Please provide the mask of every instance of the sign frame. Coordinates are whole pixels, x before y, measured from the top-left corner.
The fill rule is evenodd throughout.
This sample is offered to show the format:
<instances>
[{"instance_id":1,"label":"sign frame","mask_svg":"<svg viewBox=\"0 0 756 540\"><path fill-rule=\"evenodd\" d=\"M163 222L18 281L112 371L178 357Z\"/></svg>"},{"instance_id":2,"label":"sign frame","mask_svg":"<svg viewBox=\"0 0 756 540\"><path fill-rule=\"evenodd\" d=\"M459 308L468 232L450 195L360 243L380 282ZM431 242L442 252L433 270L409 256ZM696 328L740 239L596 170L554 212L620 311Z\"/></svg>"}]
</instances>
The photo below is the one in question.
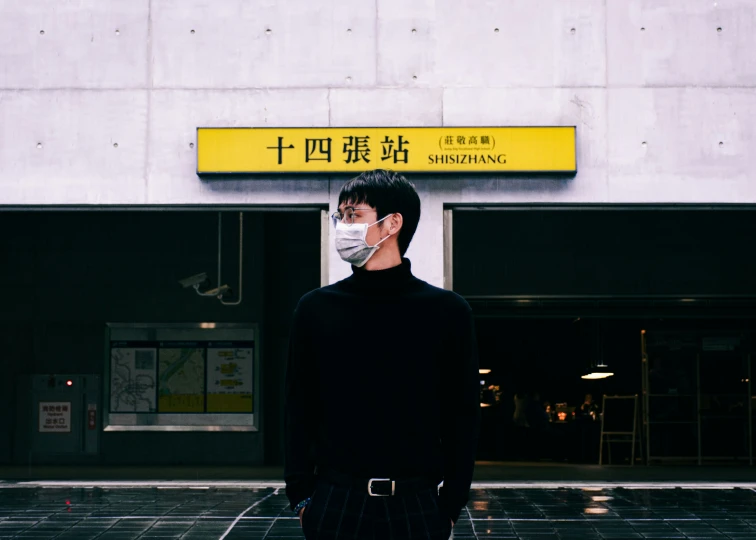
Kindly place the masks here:
<instances>
[{"instance_id":1,"label":"sign frame","mask_svg":"<svg viewBox=\"0 0 756 540\"><path fill-rule=\"evenodd\" d=\"M395 170L402 174L449 177L464 175L510 176L569 177L576 175L579 169L577 150L577 125L503 126L459 126L312 126L308 127L296 126L262 126L258 127L248 126L196 126L195 151L196 173L200 178L209 177L266 177L270 176L297 177L327 176L345 177L356 176L363 170L382 169ZM384 166L379 163L368 162L362 170L348 171L328 171L324 170L300 171L287 170L283 171L222 171L200 170L200 130L256 130L260 131L331 130L377 130L402 130L406 129L419 130L467 129L474 130L497 129L518 130L522 129L532 130L545 129L572 130L572 145L574 169L546 170L476 170L469 169L455 170L424 170L392 169L388 163Z\"/></svg>"},{"instance_id":2,"label":"sign frame","mask_svg":"<svg viewBox=\"0 0 756 540\"><path fill-rule=\"evenodd\" d=\"M226 323L206 322L184 323L121 323L107 322L104 344L103 410L102 415L103 431L242 431L259 432L261 424L261 397L260 328L258 323ZM122 342L171 342L194 341L208 343L235 342L254 342L252 358L252 412L159 412L159 408L152 412L114 412L109 409L112 402L112 344ZM203 385L207 383L206 372L203 376Z\"/></svg>"}]
</instances>

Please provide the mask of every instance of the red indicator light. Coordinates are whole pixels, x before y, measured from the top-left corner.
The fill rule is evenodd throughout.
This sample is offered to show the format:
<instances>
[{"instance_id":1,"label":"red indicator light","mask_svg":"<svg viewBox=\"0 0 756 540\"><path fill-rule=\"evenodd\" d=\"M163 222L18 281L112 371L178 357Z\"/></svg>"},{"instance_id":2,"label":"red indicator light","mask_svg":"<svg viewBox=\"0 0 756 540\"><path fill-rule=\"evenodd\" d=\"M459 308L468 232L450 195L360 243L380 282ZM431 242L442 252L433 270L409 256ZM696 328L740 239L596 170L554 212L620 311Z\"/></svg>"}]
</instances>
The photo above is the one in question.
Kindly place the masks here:
<instances>
[{"instance_id":1,"label":"red indicator light","mask_svg":"<svg viewBox=\"0 0 756 540\"><path fill-rule=\"evenodd\" d=\"M73 385L73 381L71 380L67 380L66 383L66 385L70 387L71 386Z\"/></svg>"}]
</instances>

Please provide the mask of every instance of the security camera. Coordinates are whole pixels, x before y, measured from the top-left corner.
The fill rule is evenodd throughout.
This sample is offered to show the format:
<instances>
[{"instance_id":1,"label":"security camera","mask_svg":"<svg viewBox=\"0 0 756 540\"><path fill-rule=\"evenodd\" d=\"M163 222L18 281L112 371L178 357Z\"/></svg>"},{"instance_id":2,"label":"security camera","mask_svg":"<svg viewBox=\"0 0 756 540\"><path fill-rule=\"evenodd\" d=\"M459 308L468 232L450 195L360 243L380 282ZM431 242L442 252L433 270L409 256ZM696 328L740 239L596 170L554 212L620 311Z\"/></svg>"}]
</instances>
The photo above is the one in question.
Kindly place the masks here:
<instances>
[{"instance_id":1,"label":"security camera","mask_svg":"<svg viewBox=\"0 0 756 540\"><path fill-rule=\"evenodd\" d=\"M206 291L202 294L209 296L214 296L218 297L230 292L231 288L227 285L222 285L222 286L212 289Z\"/></svg>"},{"instance_id":2,"label":"security camera","mask_svg":"<svg viewBox=\"0 0 756 540\"><path fill-rule=\"evenodd\" d=\"M202 273L198 274L179 280L179 282L183 288L187 288L192 287L198 288L205 283L206 286L209 285L209 281L205 272Z\"/></svg>"}]
</instances>

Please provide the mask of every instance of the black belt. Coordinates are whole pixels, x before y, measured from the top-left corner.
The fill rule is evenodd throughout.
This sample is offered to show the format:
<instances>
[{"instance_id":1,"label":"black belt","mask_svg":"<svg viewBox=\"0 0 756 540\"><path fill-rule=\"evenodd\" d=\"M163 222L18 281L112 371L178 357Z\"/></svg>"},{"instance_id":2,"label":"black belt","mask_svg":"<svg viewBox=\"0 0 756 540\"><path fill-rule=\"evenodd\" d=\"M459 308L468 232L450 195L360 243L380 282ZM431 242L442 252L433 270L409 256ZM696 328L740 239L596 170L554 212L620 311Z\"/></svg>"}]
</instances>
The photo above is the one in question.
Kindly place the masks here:
<instances>
[{"instance_id":1,"label":"black belt","mask_svg":"<svg viewBox=\"0 0 756 540\"><path fill-rule=\"evenodd\" d=\"M362 478L330 470L318 471L318 478L330 483L341 486L353 488L360 491L367 490L370 496L390 496L412 494L432 487L436 488L441 481L435 481L428 477L420 477L396 479L384 478Z\"/></svg>"}]
</instances>

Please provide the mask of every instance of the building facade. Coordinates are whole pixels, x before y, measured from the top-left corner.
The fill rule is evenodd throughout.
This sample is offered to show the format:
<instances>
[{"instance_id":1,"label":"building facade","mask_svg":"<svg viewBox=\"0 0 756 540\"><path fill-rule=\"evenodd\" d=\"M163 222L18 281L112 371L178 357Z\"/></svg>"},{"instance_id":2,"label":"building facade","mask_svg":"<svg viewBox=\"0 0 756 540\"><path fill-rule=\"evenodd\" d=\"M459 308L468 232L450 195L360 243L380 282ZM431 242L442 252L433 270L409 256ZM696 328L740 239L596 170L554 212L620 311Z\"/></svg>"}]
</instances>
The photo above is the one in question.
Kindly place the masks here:
<instances>
[{"instance_id":1,"label":"building facade","mask_svg":"<svg viewBox=\"0 0 756 540\"><path fill-rule=\"evenodd\" d=\"M295 266L298 257L283 257L285 238L320 238L316 285L337 281L351 272L334 251L326 216L333 211L344 176L199 178L197 174L196 131L197 127L576 126L578 173L567 177L501 175L409 175L422 199L422 219L408 255L417 276L433 284L455 289L455 212L524 210L659 209L667 219L672 209L742 210L731 234L741 248L756 199L756 55L756 4L751 0L620 0L396 1L271 2L234 0L28 1L0 1L0 206L6 226L38 227L48 211L82 212L74 231L88 228L87 217L103 212L121 212L111 226L123 229L140 211L249 211L288 237L263 241L265 227L260 224L257 249L274 275L273 256ZM30 343L40 343L39 322L63 319L43 307L24 313L21 292L2 319L28 329ZM479 251L466 252L466 257L491 258L473 238L497 238L504 223L494 220L486 225L468 224L464 230ZM181 319L173 313L128 308L119 322ZM259 212L309 212L314 218L287 228ZM745 275L724 293L734 296L756 294L752 278ZM33 237L39 247L52 237L57 221L48 217ZM214 216L199 231L214 258ZM616 294L684 294L639 286ZM85 334L93 339L114 314L103 314ZM492 291L468 289L469 296L506 297L506 287ZM608 290L550 291L550 295L614 294ZM220 314L215 306L209 316L235 323L246 316ZM284 359L285 330L275 337L277 358ZM63 371L94 371L71 360ZM279 456L279 443L265 443L268 454ZM18 462L8 442L2 459ZM19 359L24 347L5 335ZM14 374L34 373L15 360ZM286 309L265 315L284 322ZM6 275L13 280L25 272L20 266ZM198 311L185 319L203 321L207 314ZM277 460L256 450L259 462ZM493 249L506 260L507 244ZM42 363L36 372L51 372L54 366ZM261 304L250 317L261 318L265 309ZM154 223L142 223L139 231L153 231Z\"/></svg>"}]
</instances>

